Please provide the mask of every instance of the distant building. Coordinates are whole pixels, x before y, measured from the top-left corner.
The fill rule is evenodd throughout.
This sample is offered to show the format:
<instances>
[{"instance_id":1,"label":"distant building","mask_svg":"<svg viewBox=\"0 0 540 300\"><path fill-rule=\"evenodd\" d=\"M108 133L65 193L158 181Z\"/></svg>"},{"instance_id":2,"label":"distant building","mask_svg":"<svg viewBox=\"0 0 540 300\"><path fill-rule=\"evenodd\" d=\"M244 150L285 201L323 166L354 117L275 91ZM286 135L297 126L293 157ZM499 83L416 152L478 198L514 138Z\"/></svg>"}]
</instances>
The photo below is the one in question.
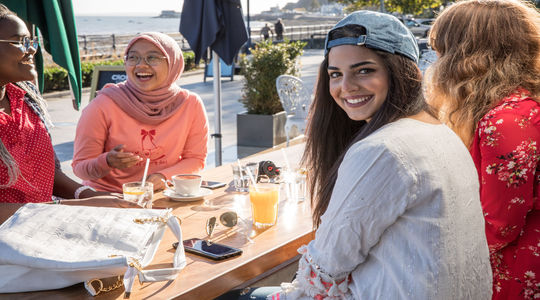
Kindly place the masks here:
<instances>
[{"instance_id":1,"label":"distant building","mask_svg":"<svg viewBox=\"0 0 540 300\"><path fill-rule=\"evenodd\" d=\"M320 10L321 14L326 15L332 15L339 16L343 15L343 11L345 7L343 4L335 3L331 3L333 4L326 4L321 6Z\"/></svg>"},{"instance_id":2,"label":"distant building","mask_svg":"<svg viewBox=\"0 0 540 300\"><path fill-rule=\"evenodd\" d=\"M158 18L179 18L181 16L181 12L177 12L173 10L162 10Z\"/></svg>"},{"instance_id":3,"label":"distant building","mask_svg":"<svg viewBox=\"0 0 540 300\"><path fill-rule=\"evenodd\" d=\"M269 18L276 19L282 16L283 12L282 11L279 7L278 5L275 6L270 8L270 10L264 11L261 12L260 15L266 18Z\"/></svg>"},{"instance_id":4,"label":"distant building","mask_svg":"<svg viewBox=\"0 0 540 300\"><path fill-rule=\"evenodd\" d=\"M271 7L270 10L271 13L277 13L281 12L281 11L278 5L274 6L276 7Z\"/></svg>"}]
</instances>

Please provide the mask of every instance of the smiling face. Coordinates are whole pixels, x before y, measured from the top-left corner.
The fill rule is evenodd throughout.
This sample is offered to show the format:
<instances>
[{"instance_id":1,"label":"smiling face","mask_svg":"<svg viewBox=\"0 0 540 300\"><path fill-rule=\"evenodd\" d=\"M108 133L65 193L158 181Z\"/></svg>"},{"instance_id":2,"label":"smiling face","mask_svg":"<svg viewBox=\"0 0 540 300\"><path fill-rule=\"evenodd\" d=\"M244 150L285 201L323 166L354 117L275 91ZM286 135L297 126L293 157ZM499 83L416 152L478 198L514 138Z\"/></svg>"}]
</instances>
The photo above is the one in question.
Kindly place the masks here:
<instances>
[{"instance_id":1,"label":"smiling face","mask_svg":"<svg viewBox=\"0 0 540 300\"><path fill-rule=\"evenodd\" d=\"M32 80L37 76L33 58L36 51L34 48L30 47L28 52L24 52L18 47L19 45L7 42L0 42L0 85L4 85L10 82L14 82ZM0 21L0 39L5 40L13 40L17 41L21 40L25 37L31 37L29 32L24 22L19 18L13 15L10 15Z\"/></svg>"},{"instance_id":2,"label":"smiling face","mask_svg":"<svg viewBox=\"0 0 540 300\"><path fill-rule=\"evenodd\" d=\"M130 56L137 56L141 58L140 62L136 66L125 65L126 72L129 80L138 88L142 91L151 91L163 86L167 79L168 75L168 64L166 58L159 59L159 63L155 66L148 65L144 58L152 56L155 57L163 57L164 55L160 50L160 49L150 42L141 38L131 46L127 55Z\"/></svg>"},{"instance_id":3,"label":"smiling face","mask_svg":"<svg viewBox=\"0 0 540 300\"><path fill-rule=\"evenodd\" d=\"M350 119L357 121L365 120L369 122L371 118L379 109L384 102L388 93L389 83L389 77L388 72L382 60L374 51L362 46L350 45L342 45L331 48L328 54L328 64L329 86L330 94L338 105L344 110Z\"/></svg>"}]
</instances>

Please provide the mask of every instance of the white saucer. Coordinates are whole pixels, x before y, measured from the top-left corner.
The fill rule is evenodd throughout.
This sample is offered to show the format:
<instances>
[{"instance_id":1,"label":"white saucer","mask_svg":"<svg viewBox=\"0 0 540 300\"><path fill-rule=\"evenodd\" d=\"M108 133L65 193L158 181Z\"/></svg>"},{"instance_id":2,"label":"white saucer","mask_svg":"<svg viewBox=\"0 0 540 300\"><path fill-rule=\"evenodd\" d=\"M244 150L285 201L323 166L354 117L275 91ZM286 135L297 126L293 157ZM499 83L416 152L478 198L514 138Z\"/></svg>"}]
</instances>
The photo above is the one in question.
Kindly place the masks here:
<instances>
[{"instance_id":1,"label":"white saucer","mask_svg":"<svg viewBox=\"0 0 540 300\"><path fill-rule=\"evenodd\" d=\"M212 190L205 188L200 188L199 193L195 195L185 196L177 194L174 190L168 188L164 190L163 194L171 199L171 200L176 201L186 202L198 200L202 199L204 197L213 193Z\"/></svg>"}]
</instances>

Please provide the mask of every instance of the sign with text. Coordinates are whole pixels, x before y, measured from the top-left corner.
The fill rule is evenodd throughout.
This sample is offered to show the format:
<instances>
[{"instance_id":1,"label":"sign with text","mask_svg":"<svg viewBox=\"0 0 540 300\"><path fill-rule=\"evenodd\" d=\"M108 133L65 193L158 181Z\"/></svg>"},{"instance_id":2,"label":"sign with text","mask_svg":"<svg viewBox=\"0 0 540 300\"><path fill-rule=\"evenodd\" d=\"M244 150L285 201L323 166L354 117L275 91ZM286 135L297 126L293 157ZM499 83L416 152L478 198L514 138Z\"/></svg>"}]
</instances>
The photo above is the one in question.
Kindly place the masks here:
<instances>
[{"instance_id":1,"label":"sign with text","mask_svg":"<svg viewBox=\"0 0 540 300\"><path fill-rule=\"evenodd\" d=\"M103 65L99 66L95 66L93 71L90 96L90 101L95 98L96 94L101 88L108 83L117 83L122 82L127 80L127 76L123 65L112 66L110 65Z\"/></svg>"}]
</instances>

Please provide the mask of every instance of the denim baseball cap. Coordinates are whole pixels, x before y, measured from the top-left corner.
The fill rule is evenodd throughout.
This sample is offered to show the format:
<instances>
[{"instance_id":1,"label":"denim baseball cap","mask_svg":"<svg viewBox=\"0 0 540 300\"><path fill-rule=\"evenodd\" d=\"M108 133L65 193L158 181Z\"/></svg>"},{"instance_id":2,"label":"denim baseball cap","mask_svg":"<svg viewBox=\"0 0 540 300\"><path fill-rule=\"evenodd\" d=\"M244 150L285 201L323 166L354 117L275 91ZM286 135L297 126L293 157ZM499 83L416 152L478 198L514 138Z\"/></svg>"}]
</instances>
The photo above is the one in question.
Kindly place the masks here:
<instances>
[{"instance_id":1,"label":"denim baseball cap","mask_svg":"<svg viewBox=\"0 0 540 300\"><path fill-rule=\"evenodd\" d=\"M325 44L325 57L328 53L330 48L341 45L363 45L369 48L381 50L393 54L400 54L418 63L419 55L419 49L415 37L409 30L400 20L393 16L388 14L372 11L361 10L352 13L341 20L330 30L326 37ZM366 29L366 35L362 35L358 37L344 37L328 41L331 32L347 25L360 25Z\"/></svg>"}]
</instances>

